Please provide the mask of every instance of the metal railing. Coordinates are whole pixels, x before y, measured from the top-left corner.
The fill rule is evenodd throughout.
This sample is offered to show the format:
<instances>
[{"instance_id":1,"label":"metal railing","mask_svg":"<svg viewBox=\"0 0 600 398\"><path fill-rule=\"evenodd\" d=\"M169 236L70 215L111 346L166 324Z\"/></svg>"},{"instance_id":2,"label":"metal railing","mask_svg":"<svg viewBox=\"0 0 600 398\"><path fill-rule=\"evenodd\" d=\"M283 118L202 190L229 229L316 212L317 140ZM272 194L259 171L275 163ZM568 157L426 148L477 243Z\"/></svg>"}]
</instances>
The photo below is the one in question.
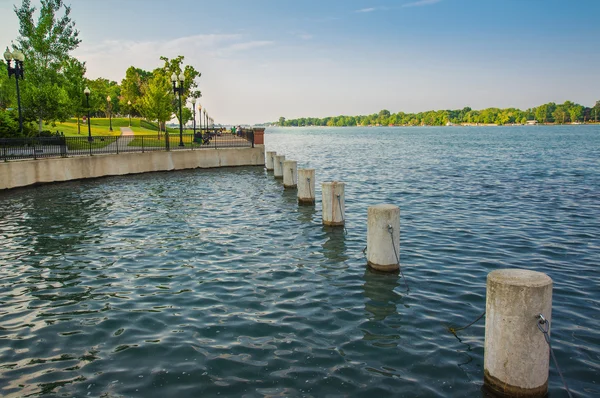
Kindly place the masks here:
<instances>
[{"instance_id":1,"label":"metal railing","mask_svg":"<svg viewBox=\"0 0 600 398\"><path fill-rule=\"evenodd\" d=\"M152 135L116 136L93 136L91 141L86 136L76 137L66 137L62 136L50 137L0 138L0 160L4 161L20 159L36 159L54 157L87 156L105 154L113 154L139 152L189 150L254 147L254 135L252 129L246 129L239 133L234 135L229 132L213 129L204 129L193 134L182 134L164 133Z\"/></svg>"}]
</instances>

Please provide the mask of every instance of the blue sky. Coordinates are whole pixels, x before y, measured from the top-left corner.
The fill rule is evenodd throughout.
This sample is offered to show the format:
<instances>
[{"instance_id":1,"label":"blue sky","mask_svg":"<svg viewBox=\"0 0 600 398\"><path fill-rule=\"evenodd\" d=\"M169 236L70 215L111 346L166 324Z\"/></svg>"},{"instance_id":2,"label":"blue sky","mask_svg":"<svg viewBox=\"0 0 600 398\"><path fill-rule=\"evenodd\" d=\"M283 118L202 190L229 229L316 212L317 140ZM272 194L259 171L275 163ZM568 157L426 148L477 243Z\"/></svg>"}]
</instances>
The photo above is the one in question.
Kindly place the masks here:
<instances>
[{"instance_id":1,"label":"blue sky","mask_svg":"<svg viewBox=\"0 0 600 398\"><path fill-rule=\"evenodd\" d=\"M252 123L307 116L317 117L374 113L380 110L415 112L432 109L483 108L492 106L525 108L552 101L559 103L568 99L589 106L600 99L599 0L409 0L357 1L221 0L217 1L183 0L71 0L72 14L83 41L74 54L87 63L89 78L106 77L119 82L130 65L150 70L160 65L159 56L185 55L185 61L203 73L198 82L203 94L201 101L218 123ZM0 44L8 43L18 35L18 25L13 10L14 0L0 0Z\"/></svg>"}]
</instances>

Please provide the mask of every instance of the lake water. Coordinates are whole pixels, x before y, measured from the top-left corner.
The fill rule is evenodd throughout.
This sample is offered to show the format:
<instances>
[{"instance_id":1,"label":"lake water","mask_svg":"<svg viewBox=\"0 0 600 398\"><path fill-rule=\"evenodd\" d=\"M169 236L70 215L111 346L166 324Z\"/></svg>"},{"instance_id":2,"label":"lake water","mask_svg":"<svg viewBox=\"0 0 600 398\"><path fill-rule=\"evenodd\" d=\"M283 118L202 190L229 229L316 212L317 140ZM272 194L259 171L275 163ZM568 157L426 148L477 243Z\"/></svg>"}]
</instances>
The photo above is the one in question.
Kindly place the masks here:
<instances>
[{"instance_id":1,"label":"lake water","mask_svg":"<svg viewBox=\"0 0 600 398\"><path fill-rule=\"evenodd\" d=\"M41 186L0 193L0 395L171 397L226 396L365 396L449 397L482 396L484 320L453 336L447 327L467 325L484 311L486 274L495 269L516 267L545 272L554 279L552 342L562 370L575 397L596 397L600 392L600 126L544 127L326 128L267 129L265 147L298 161L298 166L316 168L317 205L298 207L294 191L284 191L281 183L260 167L185 171L128 176ZM401 263L406 280L396 275L379 275L365 269L367 206L382 203L397 204L401 210ZM347 232L321 226L320 181L345 181ZM567 396L552 363L549 387L551 397Z\"/></svg>"}]
</instances>

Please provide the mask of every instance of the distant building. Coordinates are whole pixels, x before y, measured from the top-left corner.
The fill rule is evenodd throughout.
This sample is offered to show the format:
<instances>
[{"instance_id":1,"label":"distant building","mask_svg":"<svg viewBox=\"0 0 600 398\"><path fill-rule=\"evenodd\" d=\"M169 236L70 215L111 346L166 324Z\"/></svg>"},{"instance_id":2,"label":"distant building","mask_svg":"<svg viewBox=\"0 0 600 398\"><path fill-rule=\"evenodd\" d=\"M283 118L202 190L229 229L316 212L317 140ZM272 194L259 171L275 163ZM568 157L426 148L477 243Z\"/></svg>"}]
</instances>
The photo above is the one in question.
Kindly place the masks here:
<instances>
[{"instance_id":1,"label":"distant building","mask_svg":"<svg viewBox=\"0 0 600 398\"><path fill-rule=\"evenodd\" d=\"M525 124L530 125L534 125L538 124L537 120L529 120L525 122L527 123Z\"/></svg>"}]
</instances>

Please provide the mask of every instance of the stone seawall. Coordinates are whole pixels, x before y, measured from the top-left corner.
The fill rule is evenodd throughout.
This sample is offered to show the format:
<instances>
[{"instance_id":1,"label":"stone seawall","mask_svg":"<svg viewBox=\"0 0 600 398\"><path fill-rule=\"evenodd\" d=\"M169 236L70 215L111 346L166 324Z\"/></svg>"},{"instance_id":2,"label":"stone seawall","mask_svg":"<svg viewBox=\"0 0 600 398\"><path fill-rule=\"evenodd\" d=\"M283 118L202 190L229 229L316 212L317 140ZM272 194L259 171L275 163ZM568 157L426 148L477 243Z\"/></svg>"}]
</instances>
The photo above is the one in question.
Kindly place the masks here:
<instances>
[{"instance_id":1,"label":"stone seawall","mask_svg":"<svg viewBox=\"0 0 600 398\"><path fill-rule=\"evenodd\" d=\"M63 158L51 158L35 160L12 161L0 163L0 190L22 187L35 184L55 182L120 175L199 168L211 168L241 166L257 166L265 164L264 145L255 145L255 148L227 148L194 150L160 151L141 153L124 153L116 155L100 155Z\"/></svg>"}]
</instances>

